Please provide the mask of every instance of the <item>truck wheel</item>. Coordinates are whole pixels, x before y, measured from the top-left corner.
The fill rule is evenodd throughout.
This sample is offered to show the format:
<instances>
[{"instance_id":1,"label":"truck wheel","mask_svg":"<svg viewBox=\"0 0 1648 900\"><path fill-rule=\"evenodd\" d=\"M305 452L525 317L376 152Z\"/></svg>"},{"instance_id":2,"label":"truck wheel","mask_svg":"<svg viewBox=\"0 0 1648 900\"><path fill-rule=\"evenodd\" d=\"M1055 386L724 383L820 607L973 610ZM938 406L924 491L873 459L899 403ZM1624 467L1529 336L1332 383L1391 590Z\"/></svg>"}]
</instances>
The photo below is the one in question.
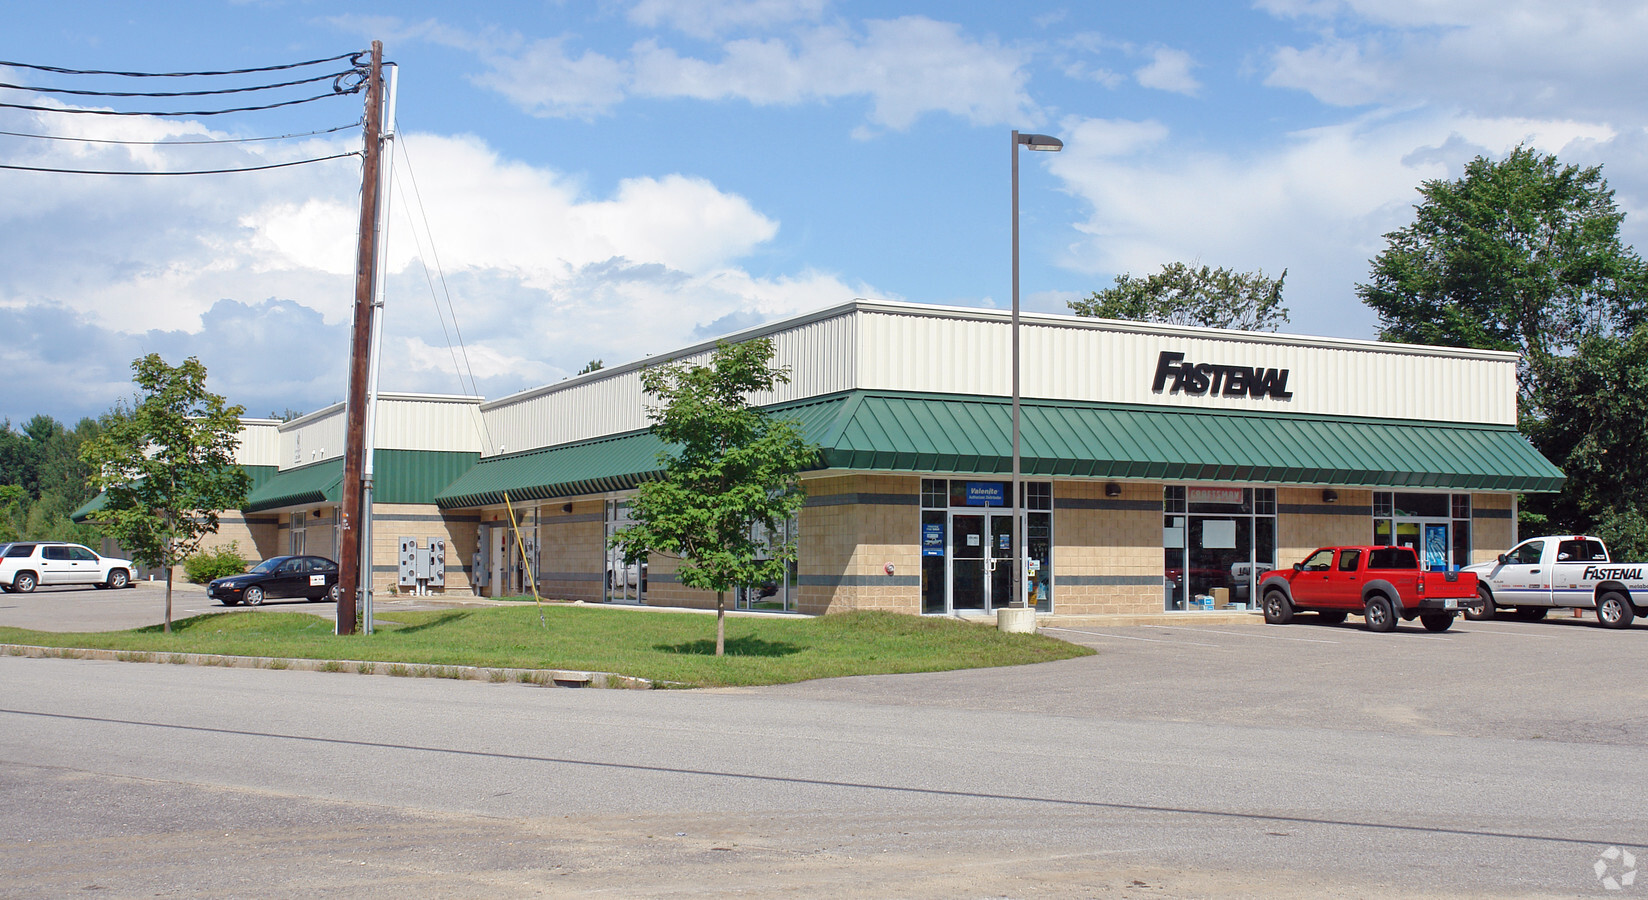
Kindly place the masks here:
<instances>
[{"instance_id":1,"label":"truck wheel","mask_svg":"<svg viewBox=\"0 0 1648 900\"><path fill-rule=\"evenodd\" d=\"M1628 598L1620 592L1611 591L1598 598L1596 609L1599 621L1603 626L1611 628L1630 628L1635 612Z\"/></svg>"},{"instance_id":2,"label":"truck wheel","mask_svg":"<svg viewBox=\"0 0 1648 900\"><path fill-rule=\"evenodd\" d=\"M1420 616L1421 623L1427 631L1440 633L1448 630L1454 622L1455 617L1454 613L1427 613Z\"/></svg>"},{"instance_id":3,"label":"truck wheel","mask_svg":"<svg viewBox=\"0 0 1648 900\"><path fill-rule=\"evenodd\" d=\"M1288 624L1292 620L1294 611L1290 602L1283 592L1275 590L1266 592L1264 602L1264 616L1267 624L1282 625Z\"/></svg>"},{"instance_id":4,"label":"truck wheel","mask_svg":"<svg viewBox=\"0 0 1648 900\"><path fill-rule=\"evenodd\" d=\"M1479 587L1478 592L1478 597L1481 601L1480 609L1467 609L1464 616L1470 621L1494 620L1496 613L1496 606L1488 589Z\"/></svg>"},{"instance_id":5,"label":"truck wheel","mask_svg":"<svg viewBox=\"0 0 1648 900\"><path fill-rule=\"evenodd\" d=\"M1317 614L1318 621L1323 624L1330 625L1337 625L1343 623L1347 617L1347 613L1340 611L1322 611Z\"/></svg>"},{"instance_id":6,"label":"truck wheel","mask_svg":"<svg viewBox=\"0 0 1648 900\"><path fill-rule=\"evenodd\" d=\"M1397 619L1392 606L1388 598L1381 594L1374 594L1367 599L1364 613L1367 629L1373 632L1391 632L1396 628Z\"/></svg>"}]
</instances>

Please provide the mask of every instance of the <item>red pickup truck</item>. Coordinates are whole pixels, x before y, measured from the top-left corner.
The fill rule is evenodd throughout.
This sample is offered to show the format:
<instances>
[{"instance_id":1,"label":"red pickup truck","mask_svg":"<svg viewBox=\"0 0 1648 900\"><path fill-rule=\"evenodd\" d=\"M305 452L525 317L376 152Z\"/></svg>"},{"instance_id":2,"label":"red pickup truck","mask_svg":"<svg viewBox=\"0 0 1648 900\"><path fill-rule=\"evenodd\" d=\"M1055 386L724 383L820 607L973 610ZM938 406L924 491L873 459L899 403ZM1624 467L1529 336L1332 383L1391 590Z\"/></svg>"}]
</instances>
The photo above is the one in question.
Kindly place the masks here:
<instances>
[{"instance_id":1,"label":"red pickup truck","mask_svg":"<svg viewBox=\"0 0 1648 900\"><path fill-rule=\"evenodd\" d=\"M1388 632L1395 629L1398 619L1410 621L1417 617L1428 631L1446 632L1459 612L1476 608L1483 602L1477 595L1477 576L1471 572L1424 572L1413 548L1400 546L1350 546L1320 548L1289 570L1270 571L1259 586L1266 621L1271 624L1288 624L1296 611L1316 611L1319 621L1337 624L1350 614L1363 615L1369 631Z\"/></svg>"}]
</instances>

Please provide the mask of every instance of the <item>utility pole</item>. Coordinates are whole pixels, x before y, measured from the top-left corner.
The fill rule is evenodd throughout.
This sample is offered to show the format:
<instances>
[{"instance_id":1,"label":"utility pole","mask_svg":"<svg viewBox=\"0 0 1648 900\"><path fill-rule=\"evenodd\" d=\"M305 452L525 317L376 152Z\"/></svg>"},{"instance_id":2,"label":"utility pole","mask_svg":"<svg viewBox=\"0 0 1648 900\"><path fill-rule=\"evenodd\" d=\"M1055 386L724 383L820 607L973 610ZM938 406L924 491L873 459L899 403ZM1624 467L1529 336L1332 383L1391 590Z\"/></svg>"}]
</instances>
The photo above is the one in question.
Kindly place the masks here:
<instances>
[{"instance_id":1,"label":"utility pole","mask_svg":"<svg viewBox=\"0 0 1648 900\"><path fill-rule=\"evenodd\" d=\"M346 415L346 433L343 466L339 552L339 584L341 592L336 613L336 634L354 634L358 595L363 575L359 568L361 523L372 511L362 509L362 495L370 353L372 325L373 293L378 252L379 182L383 98L382 41L373 41L366 91L363 142L363 166L355 293ZM370 571L363 574L369 582Z\"/></svg>"}]
</instances>

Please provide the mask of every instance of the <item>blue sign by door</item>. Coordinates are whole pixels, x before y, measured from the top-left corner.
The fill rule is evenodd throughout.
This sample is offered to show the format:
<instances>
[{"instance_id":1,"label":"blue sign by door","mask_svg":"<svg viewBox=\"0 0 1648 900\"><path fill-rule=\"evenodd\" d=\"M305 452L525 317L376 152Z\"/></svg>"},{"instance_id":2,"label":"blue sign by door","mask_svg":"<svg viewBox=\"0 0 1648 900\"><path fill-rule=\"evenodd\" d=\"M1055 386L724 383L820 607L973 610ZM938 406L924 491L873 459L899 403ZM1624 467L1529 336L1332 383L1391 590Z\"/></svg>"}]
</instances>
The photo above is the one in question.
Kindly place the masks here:
<instances>
[{"instance_id":1,"label":"blue sign by door","mask_svg":"<svg viewBox=\"0 0 1648 900\"><path fill-rule=\"evenodd\" d=\"M945 531L943 523L924 523L922 527L922 556L945 556Z\"/></svg>"},{"instance_id":2,"label":"blue sign by door","mask_svg":"<svg viewBox=\"0 0 1648 900\"><path fill-rule=\"evenodd\" d=\"M966 504L972 506L1004 506L1006 486L1004 482L966 482Z\"/></svg>"},{"instance_id":3,"label":"blue sign by door","mask_svg":"<svg viewBox=\"0 0 1648 900\"><path fill-rule=\"evenodd\" d=\"M1447 570L1448 552L1448 529L1446 525L1436 524L1425 524L1424 529L1424 551L1426 567L1433 571L1443 571Z\"/></svg>"}]
</instances>

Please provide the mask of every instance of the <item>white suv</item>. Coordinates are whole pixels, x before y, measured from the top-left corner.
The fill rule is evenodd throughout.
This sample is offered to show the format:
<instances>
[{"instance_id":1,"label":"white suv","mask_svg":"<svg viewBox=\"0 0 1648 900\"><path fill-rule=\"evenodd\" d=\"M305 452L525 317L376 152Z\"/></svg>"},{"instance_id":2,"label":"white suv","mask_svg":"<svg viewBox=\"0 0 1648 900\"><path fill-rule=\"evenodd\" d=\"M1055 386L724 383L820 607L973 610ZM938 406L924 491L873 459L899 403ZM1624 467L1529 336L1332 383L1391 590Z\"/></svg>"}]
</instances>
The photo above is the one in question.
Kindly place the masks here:
<instances>
[{"instance_id":1,"label":"white suv","mask_svg":"<svg viewBox=\"0 0 1648 900\"><path fill-rule=\"evenodd\" d=\"M51 541L20 541L0 546L0 591L29 593L39 585L90 585L100 588L123 588L129 585L132 564L130 560L102 557L82 545Z\"/></svg>"}]
</instances>

